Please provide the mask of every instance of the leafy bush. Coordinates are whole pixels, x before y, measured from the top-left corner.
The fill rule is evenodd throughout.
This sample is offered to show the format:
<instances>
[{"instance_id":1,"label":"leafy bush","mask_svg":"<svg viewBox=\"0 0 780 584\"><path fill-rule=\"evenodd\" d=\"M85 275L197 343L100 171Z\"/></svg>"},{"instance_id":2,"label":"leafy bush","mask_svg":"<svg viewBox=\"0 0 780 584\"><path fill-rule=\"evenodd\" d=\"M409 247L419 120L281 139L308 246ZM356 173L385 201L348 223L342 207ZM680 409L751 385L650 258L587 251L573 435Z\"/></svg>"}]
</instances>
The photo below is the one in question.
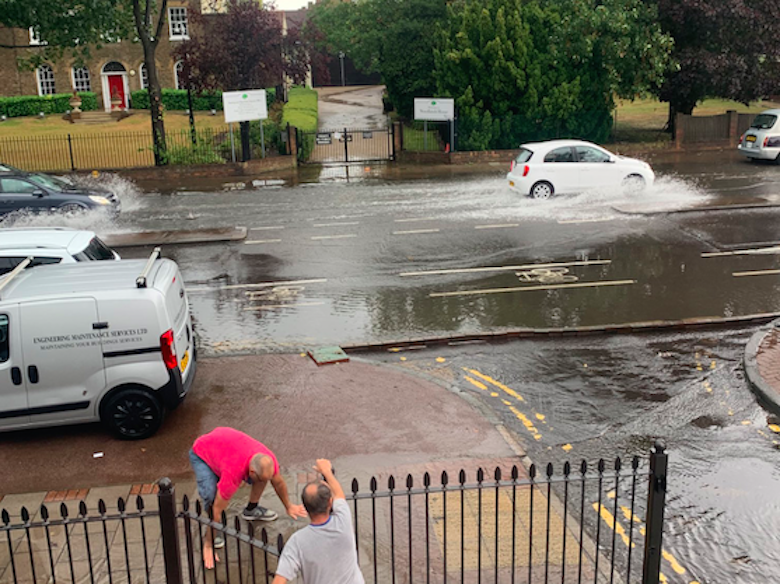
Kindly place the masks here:
<instances>
[{"instance_id":1,"label":"leafy bush","mask_svg":"<svg viewBox=\"0 0 780 584\"><path fill-rule=\"evenodd\" d=\"M315 138L314 133L318 128L318 96L315 90L300 87L292 87L289 92L287 105L285 103L282 119L282 126L291 125L307 133L300 144L302 158L307 159L313 150Z\"/></svg>"},{"instance_id":2,"label":"leafy bush","mask_svg":"<svg viewBox=\"0 0 780 584\"><path fill-rule=\"evenodd\" d=\"M213 109L220 111L223 109L222 102L222 91L216 91L197 95L193 93L193 111L209 111ZM162 99L163 105L166 110L185 110L189 109L187 94L187 90L170 89L162 88ZM146 89L131 92L132 107L135 109L149 109L150 105L148 92ZM266 89L266 97L269 108L275 100L275 88Z\"/></svg>"},{"instance_id":3,"label":"leafy bush","mask_svg":"<svg viewBox=\"0 0 780 584\"><path fill-rule=\"evenodd\" d=\"M46 114L55 114L64 113L72 109L69 103L72 93L63 93L43 96L26 96L0 97L0 113L10 117L35 116L42 112ZM97 110L97 98L94 92L82 92L78 94L82 99L81 111Z\"/></svg>"},{"instance_id":4,"label":"leafy bush","mask_svg":"<svg viewBox=\"0 0 780 584\"><path fill-rule=\"evenodd\" d=\"M200 140L195 144L189 144L185 145L173 144L169 145L166 154L166 159L168 164L177 165L183 165L225 163L225 158L219 153L219 148L209 141Z\"/></svg>"}]
</instances>

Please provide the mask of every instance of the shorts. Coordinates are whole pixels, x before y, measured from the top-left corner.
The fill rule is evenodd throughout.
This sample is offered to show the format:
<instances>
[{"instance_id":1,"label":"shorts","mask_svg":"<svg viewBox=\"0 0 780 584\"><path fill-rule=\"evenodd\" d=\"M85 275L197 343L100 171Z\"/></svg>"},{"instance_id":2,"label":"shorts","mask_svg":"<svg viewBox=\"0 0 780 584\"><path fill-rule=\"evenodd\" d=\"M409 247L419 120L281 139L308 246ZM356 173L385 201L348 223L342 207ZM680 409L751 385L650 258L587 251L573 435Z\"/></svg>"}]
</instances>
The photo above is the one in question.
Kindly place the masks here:
<instances>
[{"instance_id":1,"label":"shorts","mask_svg":"<svg viewBox=\"0 0 780 584\"><path fill-rule=\"evenodd\" d=\"M196 478L199 496L208 509L213 505L216 495L219 478L209 466L191 449L189 454L191 465L194 471Z\"/></svg>"}]
</instances>

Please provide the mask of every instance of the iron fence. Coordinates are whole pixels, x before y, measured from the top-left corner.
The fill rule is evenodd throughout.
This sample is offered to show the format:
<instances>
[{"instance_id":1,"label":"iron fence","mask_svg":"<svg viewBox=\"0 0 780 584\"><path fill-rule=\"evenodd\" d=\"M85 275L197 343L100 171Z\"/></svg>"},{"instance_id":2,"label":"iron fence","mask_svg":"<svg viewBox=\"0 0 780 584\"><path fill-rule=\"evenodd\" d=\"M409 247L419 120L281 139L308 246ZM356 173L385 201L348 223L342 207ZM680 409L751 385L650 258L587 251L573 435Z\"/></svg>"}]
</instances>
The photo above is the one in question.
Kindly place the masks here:
<instances>
[{"instance_id":1,"label":"iron fence","mask_svg":"<svg viewBox=\"0 0 780 584\"><path fill-rule=\"evenodd\" d=\"M352 513L359 564L367 582L393 584L466 582L523 583L658 584L661 580L661 543L666 486L666 453L657 445L648 462L635 456L626 467L619 458L608 464L602 459L596 465L564 463L557 475L552 465L497 467L489 471L425 474L417 480L410 474L397 480L395 476L371 477L364 491L357 479L352 480L347 497ZM116 510L109 513L103 500L97 502L97 515L89 515L86 503L80 502L75 515L62 503L59 518L53 519L44 505L36 518L24 508L14 523L4 509L0 529L0 550L5 536L7 552L0 554L0 583L53 582L207 584L268 584L273 576L277 560L291 531L270 536L264 527L258 532L251 523L244 524L236 517L229 521L224 514L218 523L200 503L183 497L177 509L172 482L162 479L155 510L146 510L143 496L135 498L135 511L129 511L125 500L119 498ZM225 547L211 553L220 557L214 570L206 569L202 551L208 529L223 538Z\"/></svg>"},{"instance_id":2,"label":"iron fence","mask_svg":"<svg viewBox=\"0 0 780 584\"><path fill-rule=\"evenodd\" d=\"M345 128L334 130L303 131L298 130L297 140L299 161L304 163L339 164L374 161L389 160L394 160L394 147L393 126L382 128L356 129Z\"/></svg>"},{"instance_id":3,"label":"iron fence","mask_svg":"<svg viewBox=\"0 0 780 584\"><path fill-rule=\"evenodd\" d=\"M0 162L29 171L66 171L147 167L155 165L152 136L150 132L108 132L110 133L49 135L36 137L12 137L0 138ZM198 129L194 134L188 129L166 132L167 162L171 164L196 164L221 163L231 160L231 141L228 127ZM240 140L237 147L240 153Z\"/></svg>"}]
</instances>

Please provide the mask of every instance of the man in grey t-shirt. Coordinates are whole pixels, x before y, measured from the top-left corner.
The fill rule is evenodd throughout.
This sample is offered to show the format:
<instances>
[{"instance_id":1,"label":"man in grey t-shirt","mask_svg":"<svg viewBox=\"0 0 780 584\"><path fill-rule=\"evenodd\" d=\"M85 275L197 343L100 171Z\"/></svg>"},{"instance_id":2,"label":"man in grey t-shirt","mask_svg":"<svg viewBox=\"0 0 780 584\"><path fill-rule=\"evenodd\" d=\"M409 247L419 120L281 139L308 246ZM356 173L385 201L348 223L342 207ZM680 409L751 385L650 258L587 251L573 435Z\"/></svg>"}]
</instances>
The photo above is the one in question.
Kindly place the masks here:
<instances>
[{"instance_id":1,"label":"man in grey t-shirt","mask_svg":"<svg viewBox=\"0 0 780 584\"><path fill-rule=\"evenodd\" d=\"M310 525L294 533L285 546L279 561L273 584L284 584L300 575L304 584L364 584L364 579L358 565L351 515L343 490L333 473L330 460L318 459L314 468L326 480L310 482L304 487L302 499L311 521Z\"/></svg>"}]
</instances>

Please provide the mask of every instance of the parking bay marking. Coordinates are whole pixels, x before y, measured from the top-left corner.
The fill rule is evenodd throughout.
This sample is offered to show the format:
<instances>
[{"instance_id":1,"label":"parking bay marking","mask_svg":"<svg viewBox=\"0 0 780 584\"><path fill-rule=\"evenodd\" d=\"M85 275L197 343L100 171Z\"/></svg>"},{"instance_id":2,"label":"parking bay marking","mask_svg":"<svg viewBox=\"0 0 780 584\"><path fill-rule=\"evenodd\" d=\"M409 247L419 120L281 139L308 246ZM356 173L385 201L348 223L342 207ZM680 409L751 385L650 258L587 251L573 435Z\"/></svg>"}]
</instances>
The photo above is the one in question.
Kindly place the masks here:
<instances>
[{"instance_id":1,"label":"parking bay marking","mask_svg":"<svg viewBox=\"0 0 780 584\"><path fill-rule=\"evenodd\" d=\"M399 274L400 277L409 277L466 273L492 272L501 271L509 271L533 269L572 266L606 265L611 264L611 260L582 260L580 261L516 265L483 267L473 268L463 268L408 272Z\"/></svg>"},{"instance_id":2,"label":"parking bay marking","mask_svg":"<svg viewBox=\"0 0 780 584\"><path fill-rule=\"evenodd\" d=\"M516 292L548 290L578 288L631 285L637 282L634 280L618 280L615 281L582 282L541 286L515 287L500 288L477 290L471 290L448 292L430 293L429 297L433 298L442 297L451 297Z\"/></svg>"},{"instance_id":3,"label":"parking bay marking","mask_svg":"<svg viewBox=\"0 0 780 584\"><path fill-rule=\"evenodd\" d=\"M230 285L218 287L209 287L191 288L187 289L187 293L206 292L243 289L252 288L257 288L285 286L305 284L324 283L328 281L327 279L323 278L313 279L287 281L280 281Z\"/></svg>"}]
</instances>

